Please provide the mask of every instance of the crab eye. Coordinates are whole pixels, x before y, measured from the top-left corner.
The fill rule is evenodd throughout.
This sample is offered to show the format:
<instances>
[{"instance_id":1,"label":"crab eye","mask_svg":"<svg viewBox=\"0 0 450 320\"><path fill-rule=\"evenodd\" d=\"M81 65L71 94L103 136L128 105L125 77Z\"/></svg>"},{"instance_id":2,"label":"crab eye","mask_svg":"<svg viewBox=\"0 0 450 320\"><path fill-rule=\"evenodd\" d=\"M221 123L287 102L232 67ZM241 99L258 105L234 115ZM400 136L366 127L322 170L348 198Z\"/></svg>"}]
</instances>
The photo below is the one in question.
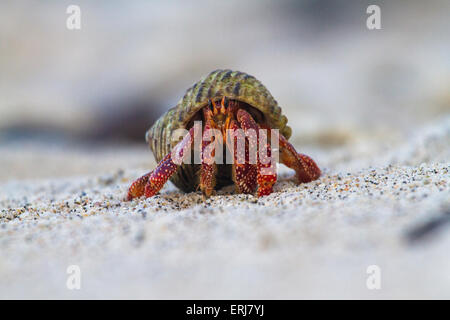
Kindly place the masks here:
<instances>
[{"instance_id":1,"label":"crab eye","mask_svg":"<svg viewBox=\"0 0 450 320\"><path fill-rule=\"evenodd\" d=\"M208 102L208 106L212 112L213 110L214 112L214 108L211 100L209 100Z\"/></svg>"},{"instance_id":2,"label":"crab eye","mask_svg":"<svg viewBox=\"0 0 450 320\"><path fill-rule=\"evenodd\" d=\"M227 108L228 106L229 100L225 95L223 98L222 105Z\"/></svg>"}]
</instances>

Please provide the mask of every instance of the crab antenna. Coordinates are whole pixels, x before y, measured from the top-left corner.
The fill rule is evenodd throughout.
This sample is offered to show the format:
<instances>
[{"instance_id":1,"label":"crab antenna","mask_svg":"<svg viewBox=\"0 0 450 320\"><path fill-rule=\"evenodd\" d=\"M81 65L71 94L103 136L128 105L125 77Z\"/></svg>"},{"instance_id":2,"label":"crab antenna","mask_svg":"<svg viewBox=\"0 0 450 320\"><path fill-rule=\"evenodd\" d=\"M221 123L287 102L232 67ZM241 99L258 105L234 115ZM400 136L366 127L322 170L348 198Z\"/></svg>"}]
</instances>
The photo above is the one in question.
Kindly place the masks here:
<instances>
[{"instance_id":1,"label":"crab antenna","mask_svg":"<svg viewBox=\"0 0 450 320\"><path fill-rule=\"evenodd\" d=\"M226 114L226 109L228 105L228 99L225 95L222 99L221 104L221 108L220 110L221 114Z\"/></svg>"}]
</instances>

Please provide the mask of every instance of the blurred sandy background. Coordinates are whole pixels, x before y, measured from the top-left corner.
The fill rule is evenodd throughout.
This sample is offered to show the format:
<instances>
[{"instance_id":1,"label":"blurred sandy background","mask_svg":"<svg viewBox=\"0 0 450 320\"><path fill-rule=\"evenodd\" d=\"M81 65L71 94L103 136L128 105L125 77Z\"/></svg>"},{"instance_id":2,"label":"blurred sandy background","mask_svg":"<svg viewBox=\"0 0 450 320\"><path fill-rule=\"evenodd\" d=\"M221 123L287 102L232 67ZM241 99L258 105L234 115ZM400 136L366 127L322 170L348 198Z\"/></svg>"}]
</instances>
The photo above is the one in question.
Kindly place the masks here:
<instances>
[{"instance_id":1,"label":"blurred sandy background","mask_svg":"<svg viewBox=\"0 0 450 320\"><path fill-rule=\"evenodd\" d=\"M333 176L369 172L374 167L398 166L413 170L425 163L424 178L441 183L435 190L433 216L448 211L448 192L450 88L450 2L444 1L305 1L54 1L1 1L0 6L0 205L2 217L0 239L5 247L0 259L0 269L6 282L0 285L0 296L73 297L51 281L41 282L39 289L30 293L31 279L39 278L39 272L26 269L27 278L16 278L11 271L27 263L47 271L49 267L33 254L39 244L23 245L23 228L40 238L39 228L15 211L29 201L38 212L50 212L39 204L57 185L79 180L112 181L120 187L112 195L117 202L131 180L156 165L144 139L145 130L166 110L174 105L189 86L214 69L227 68L251 73L265 84L282 107L293 129L292 141L298 149L313 156L329 175L323 183L333 185ZM374 237L383 243L377 253L381 261L389 261L393 241L416 221L405 212L417 206L430 207L424 203L416 204L400 197L386 211L393 226L400 211L405 220L385 238L378 222L370 219ZM240 297L295 297L325 296L311 281L303 288L296 282L296 287L269 285L260 296L254 289L241 291ZM128 297L127 292L138 292L137 297L184 297L175 283L159 282L155 291L145 291L136 279L131 289L113 297ZM239 290L232 290L223 282L220 294L206 287L186 286L186 297L230 297ZM124 261L120 238L113 238L113 249L92 238L96 250L104 249L111 254L91 267L95 269L107 261ZM334 230L323 216L347 205L338 201L335 206L323 209L321 218L297 222L322 232ZM368 30L366 8L370 3L381 6L381 30ZM68 30L66 9L71 3L81 6L81 30ZM419 265L383 297L400 297L409 290L401 285L418 276ZM66 249L64 239L60 248L42 248L41 255L53 257L55 265L65 265L66 259L57 260ZM119 226L142 222L127 220L128 209L105 209L105 215L121 216ZM330 297L367 297L365 289L342 292L334 286ZM306 278L321 261L320 257L305 264L293 259ZM441 268L436 277L412 290L411 297L417 297L445 273ZM56 201L72 200L82 189L69 187ZM281 236L275 257L295 243L288 233L284 243ZM286 260L280 259L278 264L268 265L264 278L274 270L289 268ZM349 276L346 261L322 270L325 275L334 268ZM442 246L435 250L436 264L448 264ZM449 281L442 283L435 297L449 297ZM231 249L250 239L236 237L222 245ZM166 257L168 265L180 263L183 250ZM400 261L398 266L405 266L428 251L428 247L418 254ZM302 256L315 248L311 239L302 243ZM244 261L246 266L266 258L246 247L256 258ZM233 223L234 219L249 219L244 215L224 221L206 220L200 223ZM358 202L350 215L371 211ZM271 199L268 205L282 212L299 208L298 204L283 210ZM187 250L200 253L203 244L195 242ZM230 283L243 278L223 270ZM134 260L125 260L121 270L132 270ZM358 237L344 223L339 232ZM73 253L82 262L88 258L82 249ZM102 297L102 291L88 291L87 297ZM338 248L349 255L351 250L337 240ZM187 270L169 269L164 278ZM260 224L275 232L264 220L252 225L255 229ZM323 250L324 256L337 250L331 245ZM182 218L182 234L187 236L189 231ZM198 214L195 208L183 214L188 217ZM371 208L383 208L385 203L371 203ZM371 244L363 237L360 241L372 249ZM64 237L49 226L56 238ZM150 239L145 245L157 251ZM361 194L358 201L367 201L366 194ZM212 248L207 260L218 253ZM64 226L76 234L76 226ZM147 228L155 228L151 221L146 221ZM33 220L41 221L25 209ZM64 214L63 225L71 213ZM430 263L428 271L433 272L434 265ZM220 207L220 195L215 204Z\"/></svg>"},{"instance_id":2,"label":"blurred sandy background","mask_svg":"<svg viewBox=\"0 0 450 320\"><path fill-rule=\"evenodd\" d=\"M283 108L295 129L294 142L327 144L351 143L362 136L384 135L386 140L405 137L415 126L449 113L450 62L449 19L450 4L446 1L411 1L406 5L400 1L378 2L382 8L382 29L370 31L366 27L366 7L373 2L357 1L245 1L210 2L206 1L136 1L132 3L100 1L79 1L82 15L82 30L67 30L66 25L66 9L71 1L2 1L0 25L1 52L0 105L0 133L1 149L13 158L2 164L1 180L22 177L66 175L77 168L64 168L58 163L58 153L45 160L58 165L34 170L19 168L13 172L7 168L18 165L12 152L25 141L32 157L44 157L49 144L64 150L62 157L73 151L76 145L89 143L95 149L111 144L135 145L145 147L144 132L162 113L177 102L187 88L204 75L217 68L228 68L245 71L257 77L266 85ZM100 169L94 165L88 172L95 172Z\"/></svg>"}]
</instances>

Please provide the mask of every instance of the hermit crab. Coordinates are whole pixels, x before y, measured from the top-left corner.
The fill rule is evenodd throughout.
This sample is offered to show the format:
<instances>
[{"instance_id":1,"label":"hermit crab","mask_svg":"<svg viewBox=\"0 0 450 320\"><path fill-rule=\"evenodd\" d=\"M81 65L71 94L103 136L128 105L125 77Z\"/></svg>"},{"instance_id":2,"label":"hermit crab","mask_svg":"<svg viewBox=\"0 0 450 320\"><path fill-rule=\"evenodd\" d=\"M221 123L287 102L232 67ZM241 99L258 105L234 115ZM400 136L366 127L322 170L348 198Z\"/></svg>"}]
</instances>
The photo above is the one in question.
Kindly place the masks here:
<instances>
[{"instance_id":1,"label":"hermit crab","mask_svg":"<svg viewBox=\"0 0 450 320\"><path fill-rule=\"evenodd\" d=\"M254 77L242 72L227 70L215 70L188 89L177 105L166 112L146 133L146 138L158 164L155 169L134 181L128 191L128 200L141 196L150 197L158 193L169 178L181 190L188 192L200 189L206 198L211 196L217 189L234 183L238 193L257 193L258 197L271 194L277 177L276 164L273 160L273 155L277 152L279 162L295 170L298 183L306 183L318 178L322 172L309 156L298 153L288 140L291 135L291 129L287 124L287 118L282 114L281 109L266 87ZM222 152L227 159L231 158L232 162L214 161ZM174 138L174 132L184 130L185 134L178 139ZM193 160L197 151L197 163ZM272 148L275 141L278 148ZM252 150L257 150L256 154L252 155ZM200 137L197 144L195 137Z\"/></svg>"}]
</instances>

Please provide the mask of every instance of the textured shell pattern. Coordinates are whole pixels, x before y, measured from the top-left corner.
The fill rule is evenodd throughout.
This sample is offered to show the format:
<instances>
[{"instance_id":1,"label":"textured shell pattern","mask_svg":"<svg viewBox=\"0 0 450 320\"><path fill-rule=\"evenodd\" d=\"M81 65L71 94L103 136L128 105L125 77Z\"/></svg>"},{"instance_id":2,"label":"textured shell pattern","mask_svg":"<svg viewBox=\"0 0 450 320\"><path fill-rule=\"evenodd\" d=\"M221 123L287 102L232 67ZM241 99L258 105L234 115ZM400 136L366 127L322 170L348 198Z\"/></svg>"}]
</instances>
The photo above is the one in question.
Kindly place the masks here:
<instances>
[{"instance_id":1,"label":"textured shell pattern","mask_svg":"<svg viewBox=\"0 0 450 320\"><path fill-rule=\"evenodd\" d=\"M216 101L224 96L234 100L244 102L261 112L264 116L266 124L273 128L278 129L288 140L291 135L291 128L287 125L287 119L282 113L282 111L273 97L263 84L254 77L243 72L227 70L215 70L188 89L182 99L178 102L176 106L170 109L156 121L154 125L146 132L146 140L149 144L157 162L159 162L176 145L177 141L171 141L171 135L173 131L179 128L190 129L185 127L197 112L198 113L208 102L211 99ZM198 185L198 180L195 173L196 170L195 165L189 165L183 164L171 178L171 181L179 188L186 192L192 191L196 189Z\"/></svg>"}]
</instances>

